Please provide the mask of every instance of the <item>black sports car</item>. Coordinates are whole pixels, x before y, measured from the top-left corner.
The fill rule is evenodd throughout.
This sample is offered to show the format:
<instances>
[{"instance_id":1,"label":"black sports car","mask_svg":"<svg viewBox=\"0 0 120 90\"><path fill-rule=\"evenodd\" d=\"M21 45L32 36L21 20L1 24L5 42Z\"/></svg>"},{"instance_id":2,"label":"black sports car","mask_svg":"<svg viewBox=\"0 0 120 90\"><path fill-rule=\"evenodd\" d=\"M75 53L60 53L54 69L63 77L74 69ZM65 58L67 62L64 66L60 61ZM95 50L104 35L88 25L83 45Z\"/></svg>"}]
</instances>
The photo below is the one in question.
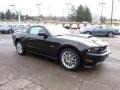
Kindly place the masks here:
<instances>
[{"instance_id":1,"label":"black sports car","mask_svg":"<svg viewBox=\"0 0 120 90\"><path fill-rule=\"evenodd\" d=\"M21 55L25 54L26 51L33 52L37 54L39 54L50 57L55 59L60 60L61 64L68 70L76 70L80 68L81 66L86 65L94 65L105 60L106 58L110 53L110 51L108 47L108 43L102 41L90 35L74 34L71 33L67 30L66 29L59 26L51 25L38 25L29 27L25 30L23 30L19 32L13 33L12 36L14 44L16 47L17 52Z\"/></svg>"}]
</instances>

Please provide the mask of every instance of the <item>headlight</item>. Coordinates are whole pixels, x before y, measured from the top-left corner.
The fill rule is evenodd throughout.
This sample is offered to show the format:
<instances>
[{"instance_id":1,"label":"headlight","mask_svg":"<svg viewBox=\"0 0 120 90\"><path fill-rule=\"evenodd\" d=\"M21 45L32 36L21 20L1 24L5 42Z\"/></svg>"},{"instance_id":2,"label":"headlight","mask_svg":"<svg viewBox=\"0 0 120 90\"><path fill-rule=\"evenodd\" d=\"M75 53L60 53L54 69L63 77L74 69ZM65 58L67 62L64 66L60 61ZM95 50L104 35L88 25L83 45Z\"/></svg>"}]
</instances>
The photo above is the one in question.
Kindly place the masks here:
<instances>
[{"instance_id":1,"label":"headlight","mask_svg":"<svg viewBox=\"0 0 120 90\"><path fill-rule=\"evenodd\" d=\"M101 47L95 47L88 49L88 53L92 53L95 54L100 53L98 54L103 53L104 53L110 48L108 46L105 46Z\"/></svg>"},{"instance_id":2,"label":"headlight","mask_svg":"<svg viewBox=\"0 0 120 90\"><path fill-rule=\"evenodd\" d=\"M88 53L97 53L99 49L100 48L94 47L89 49L88 48Z\"/></svg>"}]
</instances>

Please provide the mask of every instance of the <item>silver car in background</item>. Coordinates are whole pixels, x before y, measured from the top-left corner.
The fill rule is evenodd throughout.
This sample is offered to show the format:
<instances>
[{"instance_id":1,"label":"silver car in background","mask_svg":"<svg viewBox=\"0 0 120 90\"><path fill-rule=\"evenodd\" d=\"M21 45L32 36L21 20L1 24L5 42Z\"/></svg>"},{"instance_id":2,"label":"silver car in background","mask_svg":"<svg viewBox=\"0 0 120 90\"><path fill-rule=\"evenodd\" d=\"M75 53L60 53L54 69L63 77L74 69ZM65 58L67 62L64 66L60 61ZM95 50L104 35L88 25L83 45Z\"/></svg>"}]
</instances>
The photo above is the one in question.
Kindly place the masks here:
<instances>
[{"instance_id":1,"label":"silver car in background","mask_svg":"<svg viewBox=\"0 0 120 90\"><path fill-rule=\"evenodd\" d=\"M118 35L120 33L119 29L115 28L111 26L105 25L96 25L94 26L86 27L81 29L80 32L80 33L84 34L88 34L96 36L104 36L113 37L114 35Z\"/></svg>"},{"instance_id":2,"label":"silver car in background","mask_svg":"<svg viewBox=\"0 0 120 90\"><path fill-rule=\"evenodd\" d=\"M8 25L0 25L0 33L5 34L10 34L12 31L12 27Z\"/></svg>"}]
</instances>

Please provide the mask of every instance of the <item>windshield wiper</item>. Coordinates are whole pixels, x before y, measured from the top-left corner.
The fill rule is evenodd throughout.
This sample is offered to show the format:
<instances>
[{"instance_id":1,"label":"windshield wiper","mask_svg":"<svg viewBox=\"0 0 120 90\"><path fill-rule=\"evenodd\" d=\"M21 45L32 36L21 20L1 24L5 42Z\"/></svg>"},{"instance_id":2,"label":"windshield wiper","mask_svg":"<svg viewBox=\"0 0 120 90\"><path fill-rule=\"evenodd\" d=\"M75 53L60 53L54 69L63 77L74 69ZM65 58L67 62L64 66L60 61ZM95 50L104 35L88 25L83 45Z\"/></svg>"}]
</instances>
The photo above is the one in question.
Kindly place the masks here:
<instances>
[{"instance_id":1,"label":"windshield wiper","mask_svg":"<svg viewBox=\"0 0 120 90\"><path fill-rule=\"evenodd\" d=\"M87 37L89 38L94 37L91 35L89 36Z\"/></svg>"}]
</instances>

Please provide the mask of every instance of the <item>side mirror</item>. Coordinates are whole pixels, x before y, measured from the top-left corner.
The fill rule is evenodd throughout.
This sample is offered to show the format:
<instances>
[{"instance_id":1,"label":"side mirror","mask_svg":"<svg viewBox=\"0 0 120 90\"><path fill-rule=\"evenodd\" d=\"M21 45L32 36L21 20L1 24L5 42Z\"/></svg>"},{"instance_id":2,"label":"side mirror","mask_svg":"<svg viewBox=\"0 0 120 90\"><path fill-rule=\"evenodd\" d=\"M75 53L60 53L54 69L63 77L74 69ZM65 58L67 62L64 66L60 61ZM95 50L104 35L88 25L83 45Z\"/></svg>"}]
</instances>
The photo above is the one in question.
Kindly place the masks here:
<instances>
[{"instance_id":1,"label":"side mirror","mask_svg":"<svg viewBox=\"0 0 120 90\"><path fill-rule=\"evenodd\" d=\"M44 39L48 37L49 36L45 33L38 33L38 36L43 36L44 38Z\"/></svg>"}]
</instances>

